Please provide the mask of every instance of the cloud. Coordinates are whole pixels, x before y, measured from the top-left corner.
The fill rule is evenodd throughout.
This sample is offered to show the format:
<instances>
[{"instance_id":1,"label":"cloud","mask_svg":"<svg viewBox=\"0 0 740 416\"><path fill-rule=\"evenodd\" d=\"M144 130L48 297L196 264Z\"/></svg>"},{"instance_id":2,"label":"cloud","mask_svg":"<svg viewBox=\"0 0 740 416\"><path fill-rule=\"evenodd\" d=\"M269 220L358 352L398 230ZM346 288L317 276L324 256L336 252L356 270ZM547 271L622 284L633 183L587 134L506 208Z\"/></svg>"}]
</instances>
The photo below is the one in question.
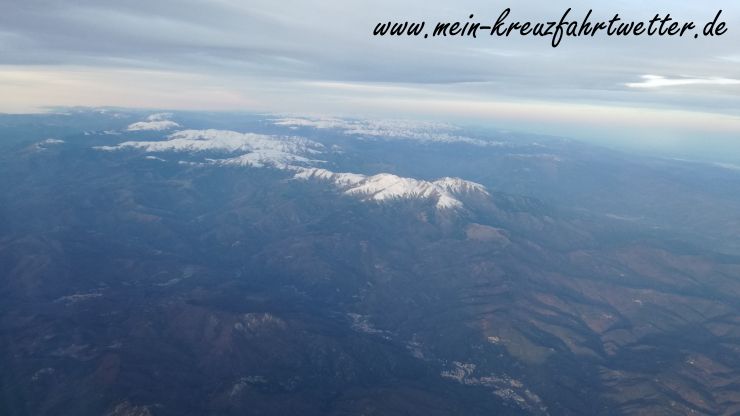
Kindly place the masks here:
<instances>
[{"instance_id":1,"label":"cloud","mask_svg":"<svg viewBox=\"0 0 740 416\"><path fill-rule=\"evenodd\" d=\"M721 86L732 85L740 85L740 80L736 79L726 78L668 78L656 75L642 75L643 82L624 83L628 88L657 88L681 86L696 85L717 85Z\"/></svg>"},{"instance_id":2,"label":"cloud","mask_svg":"<svg viewBox=\"0 0 740 416\"><path fill-rule=\"evenodd\" d=\"M740 96L734 86L738 80L737 63L740 49L734 36L706 38L570 38L554 50L546 39L507 37L413 39L372 37L374 24L387 20L466 21L471 13L483 23L493 22L505 6L482 0L465 0L454 5L442 0L374 0L305 2L300 0L160 0L77 1L27 0L20 7L6 7L0 15L0 111L28 111L51 105L119 106L205 110L244 110L372 116L394 112L393 117L475 118L507 127L547 130L552 126L543 122L568 109L567 126L556 130L558 134L578 134L583 125L595 126L583 135L633 135L628 125L615 127L604 107L622 113L658 114L668 132L676 121L660 116L666 110L680 111L708 129L691 130L699 140L714 132L711 120L740 113ZM678 20L710 21L721 8L728 27L740 27L740 4L732 0L716 0L710 7L665 0L646 3L636 0L599 4L585 0L572 0L574 15L593 7L596 21L618 12L627 20L650 19L657 11L668 12ZM511 19L540 21L561 16L565 8L561 3L542 0L524 0L512 6ZM692 78L640 77L644 74L693 74ZM694 85L706 88L668 88Z\"/></svg>"}]
</instances>

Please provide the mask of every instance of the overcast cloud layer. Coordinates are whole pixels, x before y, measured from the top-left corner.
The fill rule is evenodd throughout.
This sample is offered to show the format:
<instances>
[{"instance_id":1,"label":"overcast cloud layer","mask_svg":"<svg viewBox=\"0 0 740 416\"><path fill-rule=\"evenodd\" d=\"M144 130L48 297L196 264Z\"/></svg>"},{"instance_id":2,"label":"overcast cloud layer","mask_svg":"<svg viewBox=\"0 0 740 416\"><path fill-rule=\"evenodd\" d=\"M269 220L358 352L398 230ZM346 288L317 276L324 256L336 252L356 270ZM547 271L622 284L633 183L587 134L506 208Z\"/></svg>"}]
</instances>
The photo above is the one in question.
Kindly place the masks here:
<instances>
[{"instance_id":1,"label":"overcast cloud layer","mask_svg":"<svg viewBox=\"0 0 740 416\"><path fill-rule=\"evenodd\" d=\"M718 146L740 153L740 31L740 4L735 1L641 1L585 2L521 1L508 3L485 1L394 1L156 0L6 0L0 19L0 111L23 112L54 105L102 105L182 109L225 109L372 116L440 117L447 120L466 119L489 122L499 127L651 145ZM557 49L550 48L549 39L480 37L476 39L373 38L371 31L377 22L390 20L465 20L473 12L480 21L494 21L504 7L512 7L511 19L554 20L569 6L577 17L593 7L593 19L608 18L616 12L631 20L649 19L656 13L670 12L678 20L709 21L720 8L730 30L723 38L564 39Z\"/></svg>"}]
</instances>

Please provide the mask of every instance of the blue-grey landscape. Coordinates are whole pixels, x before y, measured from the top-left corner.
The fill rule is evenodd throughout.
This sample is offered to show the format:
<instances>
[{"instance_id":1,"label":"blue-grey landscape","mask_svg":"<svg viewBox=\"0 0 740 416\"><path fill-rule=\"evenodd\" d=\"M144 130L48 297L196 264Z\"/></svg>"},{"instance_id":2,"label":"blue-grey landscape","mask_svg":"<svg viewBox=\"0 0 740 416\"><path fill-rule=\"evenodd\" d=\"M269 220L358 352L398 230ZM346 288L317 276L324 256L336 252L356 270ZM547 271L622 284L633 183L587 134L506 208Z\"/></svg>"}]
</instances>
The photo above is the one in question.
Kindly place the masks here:
<instances>
[{"instance_id":1,"label":"blue-grey landscape","mask_svg":"<svg viewBox=\"0 0 740 416\"><path fill-rule=\"evenodd\" d=\"M248 0L8 1L0 15L0 416L363 415L367 416L494 415L740 415L740 50L737 36L740 8L733 2L547 2L536 0L499 5L481 1L319 2ZM507 22L559 20L568 7L573 18L639 20L679 21L689 35L564 37L555 48L547 37L434 35L435 22L494 24L508 6ZM373 35L376 24L426 21L419 36Z\"/></svg>"},{"instance_id":2,"label":"blue-grey landscape","mask_svg":"<svg viewBox=\"0 0 740 416\"><path fill-rule=\"evenodd\" d=\"M157 113L112 109L78 109L64 113L0 117L2 144L1 182L2 403L5 414L108 414L112 415L251 414L731 414L740 410L739 369L740 223L740 170L736 167L622 153L566 139L425 122L194 112Z\"/></svg>"}]
</instances>

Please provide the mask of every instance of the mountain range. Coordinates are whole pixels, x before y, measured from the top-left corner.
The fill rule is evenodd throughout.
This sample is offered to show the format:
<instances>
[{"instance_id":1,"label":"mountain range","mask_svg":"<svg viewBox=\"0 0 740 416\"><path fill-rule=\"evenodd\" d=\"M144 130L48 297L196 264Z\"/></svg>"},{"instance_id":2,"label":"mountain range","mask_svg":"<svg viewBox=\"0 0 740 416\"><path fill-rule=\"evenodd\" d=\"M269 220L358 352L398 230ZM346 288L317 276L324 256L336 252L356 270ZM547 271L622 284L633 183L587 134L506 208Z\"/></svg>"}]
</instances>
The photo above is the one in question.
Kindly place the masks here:
<instances>
[{"instance_id":1,"label":"mountain range","mask_svg":"<svg viewBox=\"0 0 740 416\"><path fill-rule=\"evenodd\" d=\"M283 115L70 108L46 114L0 116L0 375L0 413L10 415L267 415L290 414L438 415L449 414L571 415L730 415L740 412L740 171L732 165L629 153L561 138L436 122Z\"/></svg>"}]
</instances>

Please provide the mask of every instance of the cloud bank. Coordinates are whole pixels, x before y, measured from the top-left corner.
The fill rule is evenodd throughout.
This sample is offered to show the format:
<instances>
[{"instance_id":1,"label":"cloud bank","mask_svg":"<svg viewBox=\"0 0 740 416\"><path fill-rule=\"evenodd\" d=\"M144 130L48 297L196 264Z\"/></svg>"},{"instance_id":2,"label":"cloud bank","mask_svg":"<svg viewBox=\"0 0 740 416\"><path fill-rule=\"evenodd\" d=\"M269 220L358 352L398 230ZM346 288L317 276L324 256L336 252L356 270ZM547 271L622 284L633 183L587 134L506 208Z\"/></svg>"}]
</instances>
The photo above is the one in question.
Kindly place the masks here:
<instances>
[{"instance_id":1,"label":"cloud bank","mask_svg":"<svg viewBox=\"0 0 740 416\"><path fill-rule=\"evenodd\" d=\"M571 39L556 49L537 38L374 38L370 33L377 22L390 20L463 21L473 12L478 20L495 19L504 7L512 7L512 19L541 21L563 14L564 6L541 0L528 0L505 6L481 0L457 2L411 0L401 3L388 0L351 2L329 0L320 2L257 0L162 0L155 2L141 0L99 1L13 0L0 17L0 112L33 111L51 105L105 105L176 109L239 110L371 116L415 117L492 122L499 127L582 137L658 142L675 135L679 141L704 139L708 135L726 141L740 133L740 71L737 65L740 47L733 29L740 27L740 4L726 0L706 4L662 0L647 4L634 0L606 4L575 0L567 5L575 11L594 9L593 19L609 17L617 12L629 20L645 20L657 13L670 12L679 20L709 21L721 8L730 33L720 38L621 38ZM169 128L160 120L149 120L149 127Z\"/></svg>"}]
</instances>

